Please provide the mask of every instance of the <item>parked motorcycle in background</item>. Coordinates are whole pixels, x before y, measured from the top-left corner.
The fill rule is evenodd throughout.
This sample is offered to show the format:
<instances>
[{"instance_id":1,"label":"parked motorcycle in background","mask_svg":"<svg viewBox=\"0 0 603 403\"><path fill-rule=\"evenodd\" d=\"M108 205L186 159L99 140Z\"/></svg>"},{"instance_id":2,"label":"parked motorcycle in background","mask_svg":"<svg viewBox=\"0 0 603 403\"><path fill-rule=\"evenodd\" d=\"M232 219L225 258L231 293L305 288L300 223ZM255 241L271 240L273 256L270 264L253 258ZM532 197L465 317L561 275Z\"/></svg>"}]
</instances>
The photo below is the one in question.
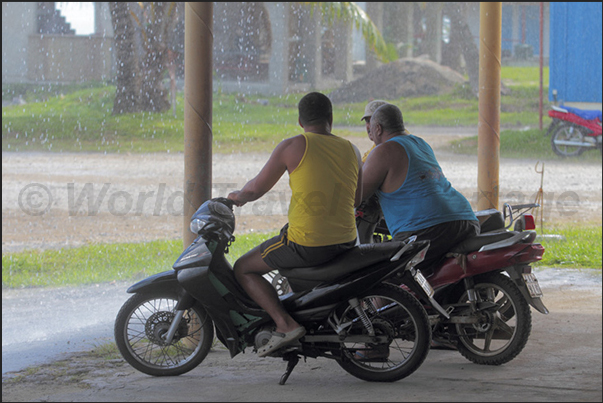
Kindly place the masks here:
<instances>
[{"instance_id":1,"label":"parked motorcycle in background","mask_svg":"<svg viewBox=\"0 0 603 403\"><path fill-rule=\"evenodd\" d=\"M552 149L558 155L564 157L580 156L584 151L597 148L602 152L602 112L598 110L584 110L576 108L564 106L552 106L551 110L547 114L552 118L552 122L547 132L547 136L550 136Z\"/></svg>"}]
</instances>

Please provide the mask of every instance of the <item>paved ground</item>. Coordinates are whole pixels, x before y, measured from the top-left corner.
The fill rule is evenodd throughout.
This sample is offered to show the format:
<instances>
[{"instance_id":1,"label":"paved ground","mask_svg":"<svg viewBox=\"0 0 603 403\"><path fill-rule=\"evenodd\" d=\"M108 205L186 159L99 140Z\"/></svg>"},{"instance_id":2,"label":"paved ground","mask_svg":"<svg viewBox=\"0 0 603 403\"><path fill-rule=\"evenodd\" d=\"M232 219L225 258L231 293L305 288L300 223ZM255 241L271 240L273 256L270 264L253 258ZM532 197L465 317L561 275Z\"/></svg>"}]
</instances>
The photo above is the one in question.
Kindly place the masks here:
<instances>
[{"instance_id":1,"label":"paved ground","mask_svg":"<svg viewBox=\"0 0 603 403\"><path fill-rule=\"evenodd\" d=\"M173 378L154 378L138 372L119 359L98 357L88 353L73 354L60 361L33 369L3 376L2 401L343 401L559 401L601 401L602 393L601 383L602 369L601 285L600 275L593 282L599 286L582 287L570 281L549 287L543 282L546 304L552 313L543 315L533 311L533 325L531 337L524 351L514 360L502 366L490 367L472 364L455 351L432 350L419 370L406 379L390 384L378 384L361 381L344 372L335 362L324 359L310 359L300 362L284 386L277 385L286 363L277 358L261 359L249 351L232 359L224 348L216 347L201 365L187 374Z\"/></svg>"}]
</instances>

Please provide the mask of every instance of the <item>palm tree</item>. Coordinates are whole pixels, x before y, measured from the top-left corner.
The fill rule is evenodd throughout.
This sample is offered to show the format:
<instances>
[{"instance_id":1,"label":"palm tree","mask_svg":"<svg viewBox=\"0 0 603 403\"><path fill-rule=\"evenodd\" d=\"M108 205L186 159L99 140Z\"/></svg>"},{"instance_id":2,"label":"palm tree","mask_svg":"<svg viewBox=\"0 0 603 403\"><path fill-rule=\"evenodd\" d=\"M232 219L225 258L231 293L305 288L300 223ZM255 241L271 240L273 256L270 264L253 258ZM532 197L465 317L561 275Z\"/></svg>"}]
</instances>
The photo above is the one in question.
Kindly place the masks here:
<instances>
[{"instance_id":1,"label":"palm tree","mask_svg":"<svg viewBox=\"0 0 603 403\"><path fill-rule=\"evenodd\" d=\"M116 93L113 108L113 115L118 114L131 113L140 111L139 105L140 83L140 67L135 42L136 31L135 30L135 23L130 14L130 3L126 2L110 2L109 4L114 32L115 53L117 61L116 82Z\"/></svg>"},{"instance_id":2,"label":"palm tree","mask_svg":"<svg viewBox=\"0 0 603 403\"><path fill-rule=\"evenodd\" d=\"M141 65L141 85L140 104L141 110L151 112L163 112L169 109L168 90L164 88L163 80L169 66L168 49L175 32L177 2L140 2L139 18L136 13L130 13L140 28L144 53Z\"/></svg>"},{"instance_id":3,"label":"palm tree","mask_svg":"<svg viewBox=\"0 0 603 403\"><path fill-rule=\"evenodd\" d=\"M177 2L143 2L139 3L123 2L109 2L110 6L117 60L116 95L114 102L113 114L129 113L142 111L155 112L162 112L169 109L168 91L163 87L163 79L169 66L168 48L174 34L174 29L177 18ZM138 30L141 36L140 41L143 51L143 58L139 61L137 42L137 34Z\"/></svg>"},{"instance_id":4,"label":"palm tree","mask_svg":"<svg viewBox=\"0 0 603 403\"><path fill-rule=\"evenodd\" d=\"M355 2L302 2L301 4L309 6L314 10L320 7L322 18L331 26L335 20L351 23L361 32L367 44L373 51L378 58L383 62L391 61L388 51L388 47L379 30L364 10L359 7Z\"/></svg>"},{"instance_id":5,"label":"palm tree","mask_svg":"<svg viewBox=\"0 0 603 403\"><path fill-rule=\"evenodd\" d=\"M451 24L450 39L451 46L454 46L458 53L463 55L466 65L466 70L473 93L477 96L479 84L479 50L474 40L467 21L467 3L453 2L455 3L445 3L445 13L449 16Z\"/></svg>"},{"instance_id":6,"label":"palm tree","mask_svg":"<svg viewBox=\"0 0 603 403\"><path fill-rule=\"evenodd\" d=\"M168 53L178 15L176 2L110 2L110 6L116 51L117 65L117 87L113 110L114 114L128 113L141 111L162 112L169 109L168 91L163 87L163 78L169 66ZM355 2L300 2L313 9L320 8L322 17L330 24L336 20L352 23L361 31L367 43L371 47L378 58L385 62L389 59L387 55L387 46L380 32L365 12ZM140 42L145 54L140 62L138 57L137 46L137 26L141 36Z\"/></svg>"}]
</instances>

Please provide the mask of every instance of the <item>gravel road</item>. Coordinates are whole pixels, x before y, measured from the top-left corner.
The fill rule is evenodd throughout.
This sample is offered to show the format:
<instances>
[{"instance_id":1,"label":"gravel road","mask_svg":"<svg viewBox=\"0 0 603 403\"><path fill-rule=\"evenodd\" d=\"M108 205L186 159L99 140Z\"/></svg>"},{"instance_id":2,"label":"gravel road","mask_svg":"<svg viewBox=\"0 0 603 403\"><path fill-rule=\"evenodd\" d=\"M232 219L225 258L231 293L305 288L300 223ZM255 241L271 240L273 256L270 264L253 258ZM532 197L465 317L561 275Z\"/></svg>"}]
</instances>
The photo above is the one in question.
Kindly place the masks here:
<instances>
[{"instance_id":1,"label":"gravel road","mask_svg":"<svg viewBox=\"0 0 603 403\"><path fill-rule=\"evenodd\" d=\"M183 154L130 154L8 153L2 152L2 252L9 252L35 248L39 249L69 247L98 242L130 242L180 238L182 234L182 208ZM601 222L602 202L602 171L600 163L583 164L575 160L553 160L544 162L545 173L543 178L544 206L543 214L546 221L588 221ZM451 139L477 134L470 128L417 128L414 132L432 144L445 173L453 185L473 203L477 200L477 157L451 154L448 149ZM258 201L237 209L237 233L278 229L287 221L285 216L290 196L286 173L272 191ZM224 196L230 191L238 188L257 174L269 156L265 154L236 153L227 155L217 154L213 155L213 196ZM513 160L501 159L499 172L500 202L520 203L533 202L541 185L541 175L535 172L537 160ZM350 138L362 151L369 149L370 141L360 137Z\"/></svg>"}]
</instances>

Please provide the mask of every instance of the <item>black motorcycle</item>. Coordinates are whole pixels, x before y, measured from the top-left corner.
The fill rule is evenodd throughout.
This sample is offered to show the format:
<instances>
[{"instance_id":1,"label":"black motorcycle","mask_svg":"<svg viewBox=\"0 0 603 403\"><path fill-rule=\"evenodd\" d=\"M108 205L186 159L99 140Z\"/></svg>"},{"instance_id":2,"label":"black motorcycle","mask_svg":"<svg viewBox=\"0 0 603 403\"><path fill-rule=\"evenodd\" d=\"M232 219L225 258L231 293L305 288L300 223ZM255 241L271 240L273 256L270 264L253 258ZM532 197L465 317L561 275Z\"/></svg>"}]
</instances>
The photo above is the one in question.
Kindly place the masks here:
<instances>
[{"instance_id":1,"label":"black motorcycle","mask_svg":"<svg viewBox=\"0 0 603 403\"><path fill-rule=\"evenodd\" d=\"M394 276L416 282L426 298L430 298L434 292L413 266L421 262L430 243L409 239L403 242L359 245L325 264L311 268L283 270L292 291L280 296L283 305L295 320L306 328L307 334L297 342L274 352L269 356L282 358L289 363L279 383L283 385L301 357L323 357L333 359L345 370L356 377L368 381L391 382L407 377L419 368L427 356L431 340L431 329L426 311L416 298L401 288L383 283ZM230 199L219 198L206 201L192 217L190 229L199 236L179 257L171 270L154 275L130 287L127 291L134 294L123 306L117 316L115 326L115 339L122 356L137 370L153 376L171 376L183 374L197 367L207 355L214 341L214 332L233 357L251 347L255 352L268 341L275 326L269 315L253 302L236 281L232 268L225 256L234 239L235 219Z\"/></svg>"}]
</instances>

